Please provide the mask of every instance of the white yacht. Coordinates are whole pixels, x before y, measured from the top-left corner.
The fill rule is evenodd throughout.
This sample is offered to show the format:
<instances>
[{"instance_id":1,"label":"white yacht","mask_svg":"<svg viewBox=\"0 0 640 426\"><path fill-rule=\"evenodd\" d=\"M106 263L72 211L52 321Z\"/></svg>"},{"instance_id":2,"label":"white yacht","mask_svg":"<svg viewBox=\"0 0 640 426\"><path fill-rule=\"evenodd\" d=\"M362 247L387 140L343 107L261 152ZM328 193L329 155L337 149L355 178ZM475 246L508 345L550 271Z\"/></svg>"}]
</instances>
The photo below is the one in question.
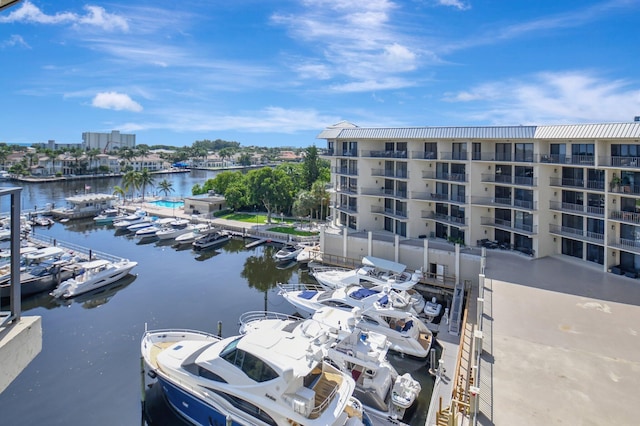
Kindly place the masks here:
<instances>
[{"instance_id":1,"label":"white yacht","mask_svg":"<svg viewBox=\"0 0 640 426\"><path fill-rule=\"evenodd\" d=\"M241 333L259 332L268 335L274 330L285 331L299 338L306 338L310 344L319 348L330 362L355 380L356 384L355 396L363 403L366 411L377 425L404 425L411 419L405 418L406 411L415 401L421 389L421 385L407 373L401 376L389 362L386 357L389 346L386 336L371 331L365 332L358 325L354 316L351 312L325 307L315 312L311 319L304 319L274 312L248 312L240 317Z\"/></svg>"},{"instance_id":2,"label":"white yacht","mask_svg":"<svg viewBox=\"0 0 640 426\"><path fill-rule=\"evenodd\" d=\"M194 225L191 225L189 219L176 219L171 222L164 228L156 233L159 240L168 240L173 239L181 235L191 231L195 229Z\"/></svg>"},{"instance_id":3,"label":"white yacht","mask_svg":"<svg viewBox=\"0 0 640 426\"><path fill-rule=\"evenodd\" d=\"M409 306L410 302L403 300L401 308L394 307L393 297L397 294L393 291L388 292L375 288L370 289L355 285L333 290L327 290L309 285L293 284L278 284L280 294L291 304L296 308L298 313L308 318L318 310L326 306L351 311L356 308L362 319L359 324L363 330L376 332L385 335L391 343L391 350L422 358L427 357L432 341L432 334L425 324Z\"/></svg>"},{"instance_id":4,"label":"white yacht","mask_svg":"<svg viewBox=\"0 0 640 426\"><path fill-rule=\"evenodd\" d=\"M78 274L74 277L62 282L59 286L50 293L50 295L59 298L71 298L90 291L94 290L112 283L126 276L137 264L137 262L124 259L119 261L113 262L103 259L99 259L76 264L79 269Z\"/></svg>"},{"instance_id":5,"label":"white yacht","mask_svg":"<svg viewBox=\"0 0 640 426\"><path fill-rule=\"evenodd\" d=\"M288 261L296 259L297 255L304 249L304 246L299 245L295 244L287 244L276 252L274 256L277 261L281 262Z\"/></svg>"},{"instance_id":6,"label":"white yacht","mask_svg":"<svg viewBox=\"0 0 640 426\"><path fill-rule=\"evenodd\" d=\"M337 267L332 267L322 266L313 268L311 274L320 284L329 289L348 286L354 284L359 284L369 287L380 285L387 285L394 289L409 290L423 279L423 274L420 270L412 271L408 271L406 265L396 262L371 256L367 256L362 258L362 266L354 269L348 269Z\"/></svg>"},{"instance_id":7,"label":"white yacht","mask_svg":"<svg viewBox=\"0 0 640 426\"><path fill-rule=\"evenodd\" d=\"M145 332L141 342L141 351L150 376L159 380L167 400L173 408L190 422L198 425L223 424L272 426L313 425L371 425L358 400L352 397L356 386L353 379L322 359L322 353L309 344L306 339L294 338L287 332L274 332L269 334L255 333L225 338L202 332L186 330L159 330Z\"/></svg>"}]
</instances>

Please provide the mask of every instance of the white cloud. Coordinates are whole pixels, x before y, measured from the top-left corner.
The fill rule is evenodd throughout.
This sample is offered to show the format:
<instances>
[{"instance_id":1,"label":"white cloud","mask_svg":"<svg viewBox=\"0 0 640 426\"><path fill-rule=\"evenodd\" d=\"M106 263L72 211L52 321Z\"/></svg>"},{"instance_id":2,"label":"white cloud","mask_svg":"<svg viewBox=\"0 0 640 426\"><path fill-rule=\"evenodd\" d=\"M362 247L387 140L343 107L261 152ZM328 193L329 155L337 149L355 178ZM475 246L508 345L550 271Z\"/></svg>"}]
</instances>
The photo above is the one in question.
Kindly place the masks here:
<instances>
[{"instance_id":1,"label":"white cloud","mask_svg":"<svg viewBox=\"0 0 640 426\"><path fill-rule=\"evenodd\" d=\"M445 100L450 102L475 103L467 117L495 124L522 124L630 121L640 110L640 90L631 88L631 82L622 80L607 80L588 72L575 71L560 73L540 73L525 79L487 83L463 92L445 95Z\"/></svg>"},{"instance_id":2,"label":"white cloud","mask_svg":"<svg viewBox=\"0 0 640 426\"><path fill-rule=\"evenodd\" d=\"M96 94L92 101L92 106L103 109L124 110L135 112L139 112L143 110L141 105L131 99L128 95L115 92L104 92Z\"/></svg>"},{"instance_id":3,"label":"white cloud","mask_svg":"<svg viewBox=\"0 0 640 426\"><path fill-rule=\"evenodd\" d=\"M11 35L8 40L0 41L0 48L3 48L19 46L25 47L30 49L31 48L28 44L20 35Z\"/></svg>"},{"instance_id":4,"label":"white cloud","mask_svg":"<svg viewBox=\"0 0 640 426\"><path fill-rule=\"evenodd\" d=\"M24 1L18 9L14 10L6 16L0 16L0 23L13 23L17 22L53 25L60 24L86 25L100 28L107 31L117 30L128 31L128 25L126 19L120 16L106 12L104 8L97 6L86 5L84 7L87 12L84 16L71 12L60 12L53 15L48 15L43 12L36 6L28 1Z\"/></svg>"},{"instance_id":5,"label":"white cloud","mask_svg":"<svg viewBox=\"0 0 640 426\"><path fill-rule=\"evenodd\" d=\"M448 6L456 8L460 10L467 10L471 8L470 4L464 2L460 0L437 0L437 4L444 6Z\"/></svg>"}]
</instances>

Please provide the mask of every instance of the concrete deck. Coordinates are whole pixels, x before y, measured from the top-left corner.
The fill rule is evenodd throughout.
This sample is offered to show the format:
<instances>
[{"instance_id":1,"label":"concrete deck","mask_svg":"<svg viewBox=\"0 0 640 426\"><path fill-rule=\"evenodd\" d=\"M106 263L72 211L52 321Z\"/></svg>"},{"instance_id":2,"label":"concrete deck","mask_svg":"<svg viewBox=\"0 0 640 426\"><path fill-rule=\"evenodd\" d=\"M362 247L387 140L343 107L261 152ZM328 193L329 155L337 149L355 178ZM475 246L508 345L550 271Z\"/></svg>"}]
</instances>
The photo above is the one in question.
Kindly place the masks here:
<instances>
[{"instance_id":1,"label":"concrete deck","mask_svg":"<svg viewBox=\"0 0 640 426\"><path fill-rule=\"evenodd\" d=\"M531 260L504 252L488 250L484 298L484 336L480 375L480 398L478 423L482 425L542 425L561 424L582 425L637 424L638 386L640 379L640 281L603 272L599 265L591 266L565 258L553 257Z\"/></svg>"}]
</instances>

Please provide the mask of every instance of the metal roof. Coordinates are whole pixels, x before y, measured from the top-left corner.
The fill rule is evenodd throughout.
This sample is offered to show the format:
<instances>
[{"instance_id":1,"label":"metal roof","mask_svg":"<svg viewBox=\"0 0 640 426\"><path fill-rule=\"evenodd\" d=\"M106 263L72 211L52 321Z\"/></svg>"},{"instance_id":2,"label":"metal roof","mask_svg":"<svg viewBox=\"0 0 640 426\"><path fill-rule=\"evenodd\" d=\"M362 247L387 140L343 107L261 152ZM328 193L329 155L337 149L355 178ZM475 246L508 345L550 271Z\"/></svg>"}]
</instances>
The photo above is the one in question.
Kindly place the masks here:
<instances>
[{"instance_id":1,"label":"metal roof","mask_svg":"<svg viewBox=\"0 0 640 426\"><path fill-rule=\"evenodd\" d=\"M500 126L456 127L416 127L380 128L343 127L339 125L329 126L316 137L320 139L338 139L347 140L370 139L394 140L411 139L467 139L471 140L494 139L504 139L508 140L517 139L592 139L615 138L640 138L640 122L624 123L585 124L567 125L533 126Z\"/></svg>"}]
</instances>

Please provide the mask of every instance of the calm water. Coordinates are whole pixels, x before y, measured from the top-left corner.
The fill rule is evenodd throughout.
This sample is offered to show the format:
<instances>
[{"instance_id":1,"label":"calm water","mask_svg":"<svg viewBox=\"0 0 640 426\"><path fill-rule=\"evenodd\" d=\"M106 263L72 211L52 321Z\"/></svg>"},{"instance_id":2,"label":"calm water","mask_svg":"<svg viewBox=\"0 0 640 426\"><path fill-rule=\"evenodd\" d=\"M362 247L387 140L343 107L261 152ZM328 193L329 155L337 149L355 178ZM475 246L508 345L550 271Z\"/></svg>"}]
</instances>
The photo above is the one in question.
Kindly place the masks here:
<instances>
[{"instance_id":1,"label":"calm water","mask_svg":"<svg viewBox=\"0 0 640 426\"><path fill-rule=\"evenodd\" d=\"M269 310L294 314L293 308L277 294L276 282L314 282L305 271L296 265L288 269L278 269L273 259L276 247L264 245L246 251L242 240L234 240L219 250L196 253L189 249L179 250L154 242L142 244L130 236L116 234L112 227L94 225L91 219L54 224L50 229L36 228L35 233L138 261L134 277L121 281L104 293L59 305L45 294L23 301L24 315L42 316L43 339L41 352L23 372L0 396L0 425L128 425L141 424L140 340L145 328L185 328L216 332L218 320L222 322L222 334L227 337L238 333L238 316L249 310ZM48 184L24 184L22 202L26 209L52 202L64 204L64 198L90 185L95 192L109 192L121 180L111 179ZM190 195L191 186L215 175L207 171L169 176L175 190L172 196ZM153 425L184 424L167 410L157 393L150 392L148 402ZM400 373L408 371L421 381L428 380L424 363L396 356L393 360ZM423 396L417 411L425 413L429 403ZM424 413L416 419L415 424L424 423ZM8 204L4 199L1 211L8 211ZM12 186L4 181L0 186Z\"/></svg>"}]
</instances>

